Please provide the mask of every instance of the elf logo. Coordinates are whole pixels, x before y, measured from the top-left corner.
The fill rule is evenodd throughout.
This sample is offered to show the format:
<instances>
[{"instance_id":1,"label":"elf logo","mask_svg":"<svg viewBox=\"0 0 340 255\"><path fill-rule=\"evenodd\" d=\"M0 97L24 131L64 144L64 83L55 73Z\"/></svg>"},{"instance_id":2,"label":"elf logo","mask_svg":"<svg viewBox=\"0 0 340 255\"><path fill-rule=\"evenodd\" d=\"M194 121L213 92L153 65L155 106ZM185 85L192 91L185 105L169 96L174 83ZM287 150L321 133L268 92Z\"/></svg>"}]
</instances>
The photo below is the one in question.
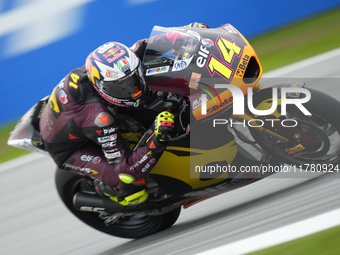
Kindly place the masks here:
<instances>
[{"instance_id":1,"label":"elf logo","mask_svg":"<svg viewBox=\"0 0 340 255\"><path fill-rule=\"evenodd\" d=\"M206 63L206 61L208 57L209 52L205 46L201 45L200 48L200 52L199 50L198 55L201 55L197 58L196 63L196 64L199 68L203 68Z\"/></svg>"},{"instance_id":2,"label":"elf logo","mask_svg":"<svg viewBox=\"0 0 340 255\"><path fill-rule=\"evenodd\" d=\"M86 155L82 155L80 159L85 162L91 162L91 160L93 164L98 164L101 160L101 158L97 156Z\"/></svg>"}]
</instances>

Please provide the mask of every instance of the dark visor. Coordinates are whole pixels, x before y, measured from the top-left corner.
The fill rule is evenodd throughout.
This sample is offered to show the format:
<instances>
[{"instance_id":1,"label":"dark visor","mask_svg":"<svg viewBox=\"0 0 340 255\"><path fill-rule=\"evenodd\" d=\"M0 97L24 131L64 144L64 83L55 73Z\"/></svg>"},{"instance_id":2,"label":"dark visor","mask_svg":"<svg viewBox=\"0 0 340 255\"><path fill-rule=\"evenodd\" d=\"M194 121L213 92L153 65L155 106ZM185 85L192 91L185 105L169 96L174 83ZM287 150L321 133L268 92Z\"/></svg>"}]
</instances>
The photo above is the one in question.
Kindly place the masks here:
<instances>
[{"instance_id":1,"label":"dark visor","mask_svg":"<svg viewBox=\"0 0 340 255\"><path fill-rule=\"evenodd\" d=\"M116 81L100 81L98 85L99 85L100 90L105 94L118 99L133 99L137 97L142 93L140 84L141 82L137 69L136 70L126 77L120 80Z\"/></svg>"}]
</instances>

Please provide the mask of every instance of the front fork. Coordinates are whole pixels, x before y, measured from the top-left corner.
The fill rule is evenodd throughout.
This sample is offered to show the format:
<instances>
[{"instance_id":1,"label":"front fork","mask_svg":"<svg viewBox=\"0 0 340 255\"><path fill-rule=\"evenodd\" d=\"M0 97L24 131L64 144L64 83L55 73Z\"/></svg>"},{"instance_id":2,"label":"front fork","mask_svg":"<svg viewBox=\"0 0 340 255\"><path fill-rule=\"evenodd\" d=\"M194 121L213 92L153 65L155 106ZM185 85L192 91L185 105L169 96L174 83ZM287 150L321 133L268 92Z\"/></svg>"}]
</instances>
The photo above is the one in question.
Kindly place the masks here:
<instances>
[{"instance_id":1,"label":"front fork","mask_svg":"<svg viewBox=\"0 0 340 255\"><path fill-rule=\"evenodd\" d=\"M285 137L270 130L259 125L254 121L252 116L249 114L246 113L242 115L236 115L232 114L231 117L233 119L241 122L244 120L248 122L250 125L250 121L251 123L250 127L253 128L259 132L265 134L272 136L272 137L281 141L284 143L288 143L289 139L288 139ZM266 86L260 83L257 83L253 89L253 92L254 94L261 90L261 89L265 87Z\"/></svg>"},{"instance_id":2,"label":"front fork","mask_svg":"<svg viewBox=\"0 0 340 255\"><path fill-rule=\"evenodd\" d=\"M242 115L236 115L232 114L231 117L232 119L242 122L244 119L248 123L250 127L256 129L258 132L272 136L272 137L281 141L285 143L288 143L289 139L288 139L283 136L272 131L257 124L256 122L251 115L250 115L246 113Z\"/></svg>"},{"instance_id":3,"label":"front fork","mask_svg":"<svg viewBox=\"0 0 340 255\"><path fill-rule=\"evenodd\" d=\"M299 151L297 147L305 149L309 149L312 150L318 147L319 143L313 138L308 134L302 130L298 127L290 127L284 128L276 127L267 128L258 124L254 119L252 115L246 113L242 115L236 115L232 114L231 117L233 119L241 122L246 121L249 127L254 129L259 132L267 135L273 139L279 140L281 144L285 147L285 151L289 154L293 154ZM254 94L258 92L266 86L259 83L252 89ZM296 138L298 133L299 139ZM264 98L265 101L268 98Z\"/></svg>"}]
</instances>

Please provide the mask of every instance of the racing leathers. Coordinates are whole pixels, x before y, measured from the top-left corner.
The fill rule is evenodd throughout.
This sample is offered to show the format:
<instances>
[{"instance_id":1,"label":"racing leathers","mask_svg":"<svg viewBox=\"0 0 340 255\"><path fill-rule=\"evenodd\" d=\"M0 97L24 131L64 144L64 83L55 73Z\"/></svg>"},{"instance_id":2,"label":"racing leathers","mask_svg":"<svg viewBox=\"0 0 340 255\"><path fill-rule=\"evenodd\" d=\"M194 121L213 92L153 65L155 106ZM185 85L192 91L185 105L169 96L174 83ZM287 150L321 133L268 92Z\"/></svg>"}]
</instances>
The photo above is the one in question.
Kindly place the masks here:
<instances>
[{"instance_id":1,"label":"racing leathers","mask_svg":"<svg viewBox=\"0 0 340 255\"><path fill-rule=\"evenodd\" d=\"M117 188L121 195L125 193L123 186L130 183L143 183L143 178L156 164L166 147L166 141L160 141L156 135L152 135L145 144L132 152L121 134L122 126L116 111L117 107L110 105L101 98L94 89L83 66L72 71L55 87L43 112L40 119L40 130L46 148L59 168L74 172L82 175L86 175L102 182L106 185ZM156 37L138 41L131 49L142 60L147 43L155 43L162 39L162 51L173 48L177 38L184 37L179 33L167 33Z\"/></svg>"}]
</instances>

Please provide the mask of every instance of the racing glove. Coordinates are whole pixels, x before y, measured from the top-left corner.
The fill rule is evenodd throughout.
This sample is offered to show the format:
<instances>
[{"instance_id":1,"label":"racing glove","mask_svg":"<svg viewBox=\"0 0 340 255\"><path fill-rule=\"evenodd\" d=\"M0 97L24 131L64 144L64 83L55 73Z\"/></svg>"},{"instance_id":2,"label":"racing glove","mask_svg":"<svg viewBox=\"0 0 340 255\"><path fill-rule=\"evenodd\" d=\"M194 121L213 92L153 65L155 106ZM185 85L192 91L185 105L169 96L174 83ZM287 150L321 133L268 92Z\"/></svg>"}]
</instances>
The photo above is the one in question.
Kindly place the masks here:
<instances>
[{"instance_id":1,"label":"racing glove","mask_svg":"<svg viewBox=\"0 0 340 255\"><path fill-rule=\"evenodd\" d=\"M174 115L171 113L167 111L163 111L157 116L155 120L155 124L154 131L157 138L162 142L167 141L174 129Z\"/></svg>"},{"instance_id":2,"label":"racing glove","mask_svg":"<svg viewBox=\"0 0 340 255\"><path fill-rule=\"evenodd\" d=\"M194 23L189 23L191 24L184 26L187 27L192 27L207 28L211 28L209 26L203 23L193 22Z\"/></svg>"}]
</instances>

